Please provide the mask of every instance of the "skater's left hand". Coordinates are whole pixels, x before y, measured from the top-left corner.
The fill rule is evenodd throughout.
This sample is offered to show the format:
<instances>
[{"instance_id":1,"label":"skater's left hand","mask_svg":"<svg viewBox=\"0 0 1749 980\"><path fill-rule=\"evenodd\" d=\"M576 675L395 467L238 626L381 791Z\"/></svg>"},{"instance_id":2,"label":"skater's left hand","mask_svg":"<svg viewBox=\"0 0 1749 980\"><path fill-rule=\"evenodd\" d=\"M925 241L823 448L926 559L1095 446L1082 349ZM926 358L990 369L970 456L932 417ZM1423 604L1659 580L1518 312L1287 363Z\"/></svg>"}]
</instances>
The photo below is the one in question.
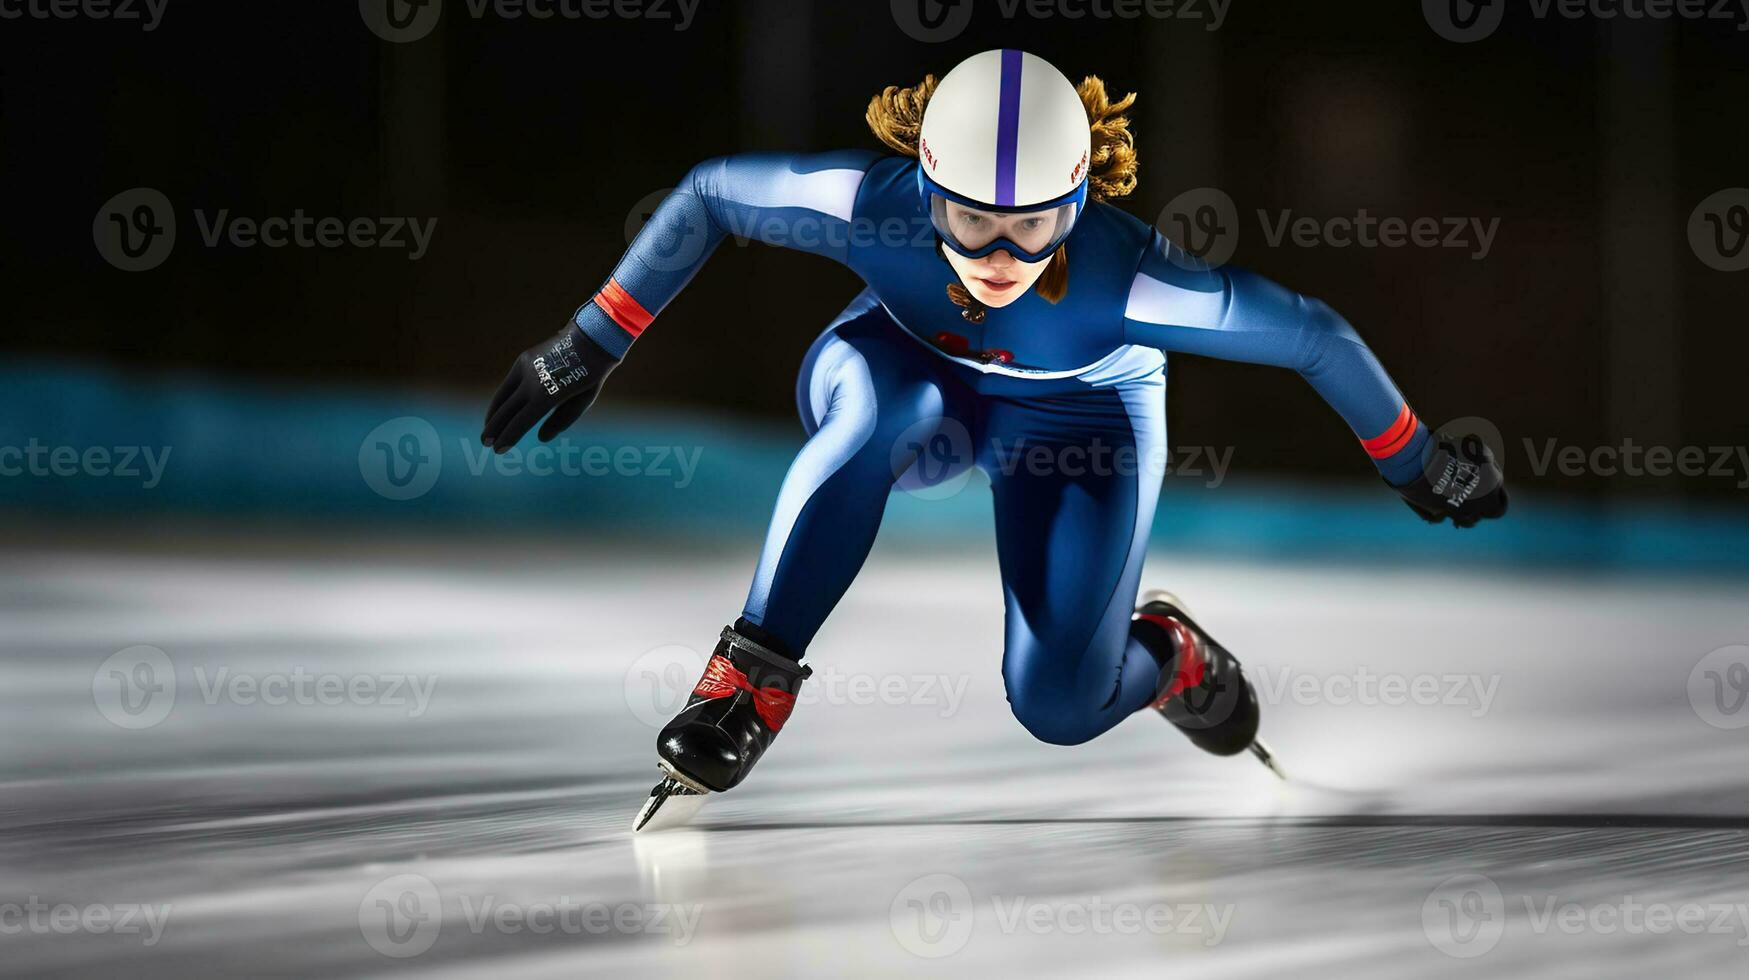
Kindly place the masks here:
<instances>
[{"instance_id":1,"label":"skater's left hand","mask_svg":"<svg viewBox=\"0 0 1749 980\"><path fill-rule=\"evenodd\" d=\"M570 322L556 336L520 354L490 403L480 441L501 454L513 447L535 423L546 417L538 438L547 443L575 422L595 400L606 377L618 362Z\"/></svg>"},{"instance_id":2,"label":"skater's left hand","mask_svg":"<svg viewBox=\"0 0 1749 980\"><path fill-rule=\"evenodd\" d=\"M1501 470L1490 447L1478 436L1471 434L1453 437L1435 434L1436 445L1421 475L1409 485L1394 487L1413 511L1430 523L1440 523L1448 516L1457 528L1471 528L1481 520L1497 518L1507 513L1508 499Z\"/></svg>"}]
</instances>

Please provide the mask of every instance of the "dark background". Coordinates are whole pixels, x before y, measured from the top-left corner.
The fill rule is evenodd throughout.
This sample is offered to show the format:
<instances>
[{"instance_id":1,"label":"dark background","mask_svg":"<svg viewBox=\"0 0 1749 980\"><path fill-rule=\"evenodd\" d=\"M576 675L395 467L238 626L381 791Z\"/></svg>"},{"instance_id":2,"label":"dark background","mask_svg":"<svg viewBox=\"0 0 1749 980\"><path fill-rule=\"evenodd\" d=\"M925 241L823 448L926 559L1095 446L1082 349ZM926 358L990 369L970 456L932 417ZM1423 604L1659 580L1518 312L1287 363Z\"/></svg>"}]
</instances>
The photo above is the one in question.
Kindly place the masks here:
<instances>
[{"instance_id":1,"label":"dark background","mask_svg":"<svg viewBox=\"0 0 1749 980\"><path fill-rule=\"evenodd\" d=\"M1441 39L1416 5L1234 1L1218 32L1204 20L1035 20L980 1L967 31L940 44L908 37L887 3L704 2L686 31L665 19L476 19L456 0L427 39L390 45L365 28L356 3L169 3L159 27L85 20L3 20L5 358L147 374L189 369L248 384L421 388L484 400L515 353L547 334L599 285L623 249L632 208L704 158L743 150L875 147L861 119L869 96L994 46L1018 46L1140 97L1134 115L1142 166L1140 190L1123 205L1148 220L1181 191L1215 185L1237 201L1245 230L1233 261L1332 303L1361 331L1427 420L1484 415L1505 433L1515 482L1557 484L1561 492L1741 501L1734 479L1537 478L1525 464L1522 443L1737 446L1749 442L1740 384L1749 275L1709 269L1688 245L1688 216L1709 194L1749 183L1747 36L1729 22L1536 19L1514 4L1498 34L1472 45ZM615 377L607 398L621 409L658 403L793 424L793 376L809 341L859 288L852 273L814 256L729 244L665 313ZM1291 373L1180 357L1173 360L1169 407L1176 440L1241 447L1234 465L1251 471L1371 479L1346 427ZM250 216L437 217L431 251L417 263L398 250L203 247L193 209ZM1363 207L1376 216L1499 218L1493 253L1476 262L1463 250L1269 247L1254 212L1350 217ZM92 218L110 196L139 185L163 190L178 212L178 246L162 267L135 274L109 267L93 247Z\"/></svg>"}]
</instances>

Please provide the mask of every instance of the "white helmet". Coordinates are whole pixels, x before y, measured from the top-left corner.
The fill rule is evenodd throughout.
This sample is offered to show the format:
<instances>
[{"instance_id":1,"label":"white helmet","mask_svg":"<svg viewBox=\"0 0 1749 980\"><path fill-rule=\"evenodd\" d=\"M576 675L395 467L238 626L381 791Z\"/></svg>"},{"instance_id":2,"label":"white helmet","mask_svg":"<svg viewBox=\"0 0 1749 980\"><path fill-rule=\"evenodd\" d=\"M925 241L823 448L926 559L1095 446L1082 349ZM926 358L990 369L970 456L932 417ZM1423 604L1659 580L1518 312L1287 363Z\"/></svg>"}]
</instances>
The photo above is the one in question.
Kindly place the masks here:
<instances>
[{"instance_id":1,"label":"white helmet","mask_svg":"<svg viewBox=\"0 0 1749 980\"><path fill-rule=\"evenodd\" d=\"M1026 262L1047 258L1067 236L1085 203L1091 146L1089 118L1074 86L1047 61L1022 51L1003 49L983 52L964 60L940 81L925 110L919 138L919 187L938 233L954 251L975 258L1004 247Z\"/></svg>"}]
</instances>

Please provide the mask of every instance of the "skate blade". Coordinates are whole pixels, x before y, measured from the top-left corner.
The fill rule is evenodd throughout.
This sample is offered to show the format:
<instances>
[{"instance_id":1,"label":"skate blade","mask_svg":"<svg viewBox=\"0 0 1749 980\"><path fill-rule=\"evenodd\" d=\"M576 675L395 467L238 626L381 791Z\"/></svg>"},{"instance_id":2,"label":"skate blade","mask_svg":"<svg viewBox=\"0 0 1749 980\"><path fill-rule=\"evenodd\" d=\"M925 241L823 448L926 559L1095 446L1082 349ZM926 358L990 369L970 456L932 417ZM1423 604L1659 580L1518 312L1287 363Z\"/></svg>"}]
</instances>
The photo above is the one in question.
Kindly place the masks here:
<instances>
[{"instance_id":1,"label":"skate blade","mask_svg":"<svg viewBox=\"0 0 1749 980\"><path fill-rule=\"evenodd\" d=\"M670 773L663 767L664 777L652 790L634 820L633 833L651 832L676 828L688 824L704 805L708 792Z\"/></svg>"},{"instance_id":2,"label":"skate blade","mask_svg":"<svg viewBox=\"0 0 1749 980\"><path fill-rule=\"evenodd\" d=\"M1254 739L1249 750L1260 762L1279 778L1285 781L1288 777L1275 758L1272 752L1265 743L1258 739Z\"/></svg>"}]
</instances>

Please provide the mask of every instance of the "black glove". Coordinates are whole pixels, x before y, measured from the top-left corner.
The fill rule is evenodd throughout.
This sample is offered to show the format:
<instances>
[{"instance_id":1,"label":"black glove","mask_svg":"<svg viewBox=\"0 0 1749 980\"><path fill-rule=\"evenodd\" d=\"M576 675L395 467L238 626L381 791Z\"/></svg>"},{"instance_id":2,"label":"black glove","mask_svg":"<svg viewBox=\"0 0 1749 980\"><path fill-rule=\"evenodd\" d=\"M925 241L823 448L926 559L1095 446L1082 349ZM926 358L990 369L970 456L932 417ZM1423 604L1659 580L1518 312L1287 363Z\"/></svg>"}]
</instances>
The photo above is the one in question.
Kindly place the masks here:
<instances>
[{"instance_id":1,"label":"black glove","mask_svg":"<svg viewBox=\"0 0 1749 980\"><path fill-rule=\"evenodd\" d=\"M480 441L501 454L513 447L539 419L551 413L539 431L539 439L546 443L574 423L595 400L606 377L618 362L581 332L574 323L569 323L555 336L520 355L490 402Z\"/></svg>"},{"instance_id":2,"label":"black glove","mask_svg":"<svg viewBox=\"0 0 1749 980\"><path fill-rule=\"evenodd\" d=\"M1435 449L1418 478L1408 485L1393 487L1416 513L1430 523L1438 524L1449 516L1457 528L1470 528L1483 519L1498 518L1507 512L1508 499L1500 469L1489 446L1478 436L1468 434L1454 438L1435 433Z\"/></svg>"}]
</instances>

